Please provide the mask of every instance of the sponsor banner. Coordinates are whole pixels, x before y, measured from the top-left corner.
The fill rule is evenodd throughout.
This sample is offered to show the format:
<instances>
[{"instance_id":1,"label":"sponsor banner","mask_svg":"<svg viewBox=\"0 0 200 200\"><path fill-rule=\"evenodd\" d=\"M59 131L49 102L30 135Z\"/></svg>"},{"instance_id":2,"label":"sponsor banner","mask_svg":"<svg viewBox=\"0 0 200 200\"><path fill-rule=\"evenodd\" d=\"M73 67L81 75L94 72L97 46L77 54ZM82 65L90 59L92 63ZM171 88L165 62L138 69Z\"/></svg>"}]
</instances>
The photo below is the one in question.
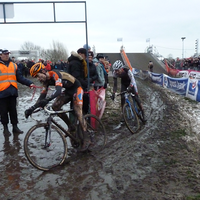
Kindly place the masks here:
<instances>
[{"instance_id":1,"label":"sponsor banner","mask_svg":"<svg viewBox=\"0 0 200 200\"><path fill-rule=\"evenodd\" d=\"M187 70L179 70L176 76L178 77L182 77L187 78L189 77L189 71Z\"/></svg>"},{"instance_id":2,"label":"sponsor banner","mask_svg":"<svg viewBox=\"0 0 200 200\"><path fill-rule=\"evenodd\" d=\"M189 76L190 79L196 79L200 80L200 72L198 71L190 71Z\"/></svg>"},{"instance_id":3,"label":"sponsor banner","mask_svg":"<svg viewBox=\"0 0 200 200\"><path fill-rule=\"evenodd\" d=\"M95 115L101 119L102 116L104 112L106 103L105 98L105 90L106 89L102 88L98 90L96 90L98 91L94 90L89 91L90 101L90 108L91 114Z\"/></svg>"},{"instance_id":4,"label":"sponsor banner","mask_svg":"<svg viewBox=\"0 0 200 200\"><path fill-rule=\"evenodd\" d=\"M172 78L168 76L165 75L163 79L163 85L166 89L167 88L172 91L178 94L183 95L185 96L186 94L187 86L188 82L188 78Z\"/></svg>"},{"instance_id":5,"label":"sponsor banner","mask_svg":"<svg viewBox=\"0 0 200 200\"><path fill-rule=\"evenodd\" d=\"M196 97L196 101L200 102L200 88L199 90L200 86L200 80L198 80L197 84L197 88L196 91L197 89Z\"/></svg>"},{"instance_id":6,"label":"sponsor banner","mask_svg":"<svg viewBox=\"0 0 200 200\"><path fill-rule=\"evenodd\" d=\"M150 74L152 75L150 75L152 82L156 83L162 86L163 86L163 74L151 73Z\"/></svg>"},{"instance_id":7,"label":"sponsor banner","mask_svg":"<svg viewBox=\"0 0 200 200\"><path fill-rule=\"evenodd\" d=\"M199 81L196 79L188 79L188 84L187 88L186 97L191 98L189 99L196 100L197 98L197 93L199 93L198 90L199 86L198 85ZM200 95L199 96L200 98Z\"/></svg>"}]
</instances>

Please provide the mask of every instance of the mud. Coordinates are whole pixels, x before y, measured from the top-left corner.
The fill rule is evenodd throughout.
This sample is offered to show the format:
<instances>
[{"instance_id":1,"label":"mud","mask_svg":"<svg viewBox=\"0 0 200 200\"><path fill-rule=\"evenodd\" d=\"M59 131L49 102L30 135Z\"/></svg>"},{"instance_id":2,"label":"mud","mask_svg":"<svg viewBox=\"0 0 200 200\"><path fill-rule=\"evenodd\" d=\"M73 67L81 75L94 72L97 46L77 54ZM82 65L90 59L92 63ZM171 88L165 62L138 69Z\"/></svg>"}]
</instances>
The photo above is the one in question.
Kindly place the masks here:
<instances>
[{"instance_id":1,"label":"mud","mask_svg":"<svg viewBox=\"0 0 200 200\"><path fill-rule=\"evenodd\" d=\"M106 146L101 152L93 152L85 154L76 153L71 147L69 140L69 155L64 165L56 168L48 172L43 172L36 169L29 164L24 154L23 147L23 141L25 134L31 126L35 124L31 119L25 120L24 115L24 110L33 104L34 100L37 99L38 93L37 92L31 102L33 92L26 87L20 85L19 102L18 108L19 118L19 126L25 133L18 136L8 138L4 138L3 133L0 137L0 171L1 175L0 188L0 199L5 200L30 200L34 199L43 200L51 199L68 200L152 200L176 199L179 200L196 199L200 199L200 186L199 171L200 167L199 156L199 124L198 120L199 110L199 103L189 100L168 91L148 81L142 81L138 79L137 82L140 96L145 107L147 122L140 130L137 134L132 135L124 125L118 126L120 122L120 98L114 104L109 97L111 88L108 88L106 96L107 102L106 108L102 120L106 126L108 141ZM0 125L0 129L2 133L2 125ZM112 85L112 79L109 84Z\"/></svg>"}]
</instances>

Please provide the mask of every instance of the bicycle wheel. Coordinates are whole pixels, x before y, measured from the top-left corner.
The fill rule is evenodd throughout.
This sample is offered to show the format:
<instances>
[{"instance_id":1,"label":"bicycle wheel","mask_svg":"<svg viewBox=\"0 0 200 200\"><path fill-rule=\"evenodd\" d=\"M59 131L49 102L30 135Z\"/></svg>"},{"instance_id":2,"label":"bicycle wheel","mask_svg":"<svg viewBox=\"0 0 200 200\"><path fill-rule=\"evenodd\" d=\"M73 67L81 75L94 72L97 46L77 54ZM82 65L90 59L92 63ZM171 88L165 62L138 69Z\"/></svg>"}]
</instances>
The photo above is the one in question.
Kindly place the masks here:
<instances>
[{"instance_id":1,"label":"bicycle wheel","mask_svg":"<svg viewBox=\"0 0 200 200\"><path fill-rule=\"evenodd\" d=\"M104 126L102 122L97 116L91 114L87 114L83 116L87 124L87 131L89 134L92 144L92 151L95 150L99 150L103 149L106 144L107 140L105 127Z\"/></svg>"},{"instance_id":2,"label":"bicycle wheel","mask_svg":"<svg viewBox=\"0 0 200 200\"><path fill-rule=\"evenodd\" d=\"M45 145L46 131L47 124L46 123L42 123L34 126L28 131L25 137L24 142L24 148L25 154L30 163L35 167L40 170L47 171L52 168L56 166L61 165L64 161L67 155L67 143L65 138L61 131L56 127L52 125L51 130L51 134L47 133L47 139L48 145Z\"/></svg>"},{"instance_id":3,"label":"bicycle wheel","mask_svg":"<svg viewBox=\"0 0 200 200\"><path fill-rule=\"evenodd\" d=\"M125 103L123 107L123 115L125 122L125 123L127 127L130 131L130 132L134 134L135 133L139 130L140 126L139 120L135 111L135 109L130 107L128 103ZM132 104L131 105L132 107Z\"/></svg>"}]
</instances>

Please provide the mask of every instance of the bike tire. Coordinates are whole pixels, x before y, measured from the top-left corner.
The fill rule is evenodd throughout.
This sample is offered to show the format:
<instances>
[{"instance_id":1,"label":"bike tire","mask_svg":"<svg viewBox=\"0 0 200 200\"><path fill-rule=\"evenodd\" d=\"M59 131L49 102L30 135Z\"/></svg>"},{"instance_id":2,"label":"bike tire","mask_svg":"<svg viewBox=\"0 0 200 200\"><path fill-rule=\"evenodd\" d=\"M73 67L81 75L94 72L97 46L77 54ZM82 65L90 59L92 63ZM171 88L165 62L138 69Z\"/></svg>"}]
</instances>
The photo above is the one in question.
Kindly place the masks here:
<instances>
[{"instance_id":1,"label":"bike tire","mask_svg":"<svg viewBox=\"0 0 200 200\"><path fill-rule=\"evenodd\" d=\"M126 102L123 107L123 115L125 123L127 127L132 134L134 134L139 130L140 126L139 120L136 113L134 108L129 106L128 102L127 104Z\"/></svg>"},{"instance_id":2,"label":"bike tire","mask_svg":"<svg viewBox=\"0 0 200 200\"><path fill-rule=\"evenodd\" d=\"M45 123L40 123L30 128L25 137L24 142L24 151L27 158L30 163L36 168L43 171L47 171L56 166L61 165L64 161L67 155L67 143L65 138L61 131L55 126L52 125L51 130L51 137L50 146L45 148L44 147L46 131L46 128L47 124Z\"/></svg>"},{"instance_id":3,"label":"bike tire","mask_svg":"<svg viewBox=\"0 0 200 200\"><path fill-rule=\"evenodd\" d=\"M87 132L89 133L89 137L90 137L92 143L92 147L89 149L92 149L92 151L101 150L104 148L107 142L106 131L104 126L101 120L96 116L92 114L87 114L83 116L87 124Z\"/></svg>"}]
</instances>

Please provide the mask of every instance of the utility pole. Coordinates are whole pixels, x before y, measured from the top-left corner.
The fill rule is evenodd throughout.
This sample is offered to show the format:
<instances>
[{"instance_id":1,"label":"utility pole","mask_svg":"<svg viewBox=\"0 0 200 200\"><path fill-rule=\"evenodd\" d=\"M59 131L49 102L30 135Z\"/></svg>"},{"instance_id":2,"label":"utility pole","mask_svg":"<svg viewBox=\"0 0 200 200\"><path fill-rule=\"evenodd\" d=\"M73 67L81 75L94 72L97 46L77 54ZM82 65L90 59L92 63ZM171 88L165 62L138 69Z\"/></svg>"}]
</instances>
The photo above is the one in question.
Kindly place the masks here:
<instances>
[{"instance_id":1,"label":"utility pole","mask_svg":"<svg viewBox=\"0 0 200 200\"><path fill-rule=\"evenodd\" d=\"M182 60L184 57L184 39L186 39L186 37L181 37L182 41Z\"/></svg>"},{"instance_id":2,"label":"utility pole","mask_svg":"<svg viewBox=\"0 0 200 200\"><path fill-rule=\"evenodd\" d=\"M195 42L195 54L198 55L198 39L196 39Z\"/></svg>"}]
</instances>

